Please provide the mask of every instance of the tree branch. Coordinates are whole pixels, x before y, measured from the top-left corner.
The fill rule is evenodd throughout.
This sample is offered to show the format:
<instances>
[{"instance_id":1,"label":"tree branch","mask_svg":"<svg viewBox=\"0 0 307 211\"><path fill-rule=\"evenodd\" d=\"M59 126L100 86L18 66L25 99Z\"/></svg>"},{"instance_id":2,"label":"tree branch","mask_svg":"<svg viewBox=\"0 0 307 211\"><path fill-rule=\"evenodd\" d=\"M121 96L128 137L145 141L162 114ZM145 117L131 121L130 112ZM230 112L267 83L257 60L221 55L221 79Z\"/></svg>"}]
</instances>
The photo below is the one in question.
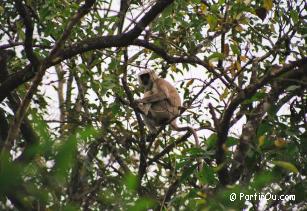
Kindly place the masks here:
<instances>
[{"instance_id":1,"label":"tree branch","mask_svg":"<svg viewBox=\"0 0 307 211\"><path fill-rule=\"evenodd\" d=\"M162 157L166 154L168 153L176 146L187 140L187 139L191 134L192 133L188 132L186 134L181 137L176 141L172 143L167 146L158 154L149 160L147 164L149 166L154 163L156 162Z\"/></svg>"},{"instance_id":2,"label":"tree branch","mask_svg":"<svg viewBox=\"0 0 307 211\"><path fill-rule=\"evenodd\" d=\"M270 107L277 102L278 98L283 92L286 88L294 84L298 84L295 79L299 80L307 72L301 71L293 71L285 74L284 78L288 79L286 81L284 80L276 81L267 95L254 110L253 114L249 117L246 124L244 125L241 137L240 136L239 144L235 152L230 171L229 173L230 183L236 182L240 177L244 169L246 169L245 162L246 154L249 148L251 140L254 140L259 125L262 121L264 116ZM287 96L287 100L291 98L290 96ZM286 103L286 100L282 104ZM293 97L293 94L290 95ZM300 68L303 69L304 67Z\"/></svg>"},{"instance_id":3,"label":"tree branch","mask_svg":"<svg viewBox=\"0 0 307 211\"><path fill-rule=\"evenodd\" d=\"M56 58L52 61L50 65L54 65L55 64L84 52L92 50L113 47L123 47L127 46L132 43L151 22L168 6L174 1L172 0L160 0L142 17L140 21L136 23L135 27L126 33L118 35L112 36L106 36L91 38L86 39L73 45L66 48L58 54Z\"/></svg>"},{"instance_id":4,"label":"tree branch","mask_svg":"<svg viewBox=\"0 0 307 211\"><path fill-rule=\"evenodd\" d=\"M84 5L80 7L77 13L71 18L66 27L60 39L58 40L48 56L38 68L37 67L38 71L29 90L26 95L17 111L14 119L9 130L8 135L1 152L2 153L7 150L9 150L9 145L15 140L18 135L18 131L21 123L24 117L31 100L39 85L43 77L49 62L62 46L68 37L71 32L73 27L89 10L93 4L94 4L95 0L86 0Z\"/></svg>"},{"instance_id":5,"label":"tree branch","mask_svg":"<svg viewBox=\"0 0 307 211\"><path fill-rule=\"evenodd\" d=\"M229 129L230 129L230 122L234 112L240 103L247 99L248 99L254 95L258 89L262 87L266 84L278 77L284 74L289 74L293 72L300 72L294 68L299 67L305 67L306 69L302 68L300 71L303 75L307 75L307 70L306 66L307 62L307 57L306 57L286 65L282 68L276 71L267 73L263 78L259 80L259 82L251 85L246 88L239 93L230 103L224 112L220 120L219 125L217 145L217 149L215 154L217 165L223 164L225 155L223 148L223 144L226 142ZM228 174L226 167L223 167L218 173L219 178L222 184L225 185L229 183Z\"/></svg>"},{"instance_id":6,"label":"tree branch","mask_svg":"<svg viewBox=\"0 0 307 211\"><path fill-rule=\"evenodd\" d=\"M66 59L72 58L77 55L91 50L107 48L114 47L123 47L127 46L133 42L141 33L144 28L151 22L168 6L174 1L172 0L160 0L148 11L138 23L136 23L135 27L126 33L118 35L112 36L106 36L91 38L86 39L75 44L67 47L64 50L57 52L56 57L51 59L45 64L47 68L55 65ZM30 64L22 70L9 77L8 79L1 84L0 89L4 91L0 93L0 103L4 100L8 93L15 89L20 85L34 77L35 73L32 70L32 65ZM54 49L58 49L60 47L54 47Z\"/></svg>"},{"instance_id":7,"label":"tree branch","mask_svg":"<svg viewBox=\"0 0 307 211\"><path fill-rule=\"evenodd\" d=\"M30 16L27 11L25 7L22 3L22 0L15 0L15 2L16 8L22 19L25 26L25 39L24 44L25 48L25 52L27 56L31 63L35 67L37 67L39 63L39 61L36 55L34 54L33 49L33 32L34 28L33 23Z\"/></svg>"},{"instance_id":8,"label":"tree branch","mask_svg":"<svg viewBox=\"0 0 307 211\"><path fill-rule=\"evenodd\" d=\"M235 84L233 83L229 83L230 79L226 74L222 74L218 73L209 63L206 59L203 61L198 58L199 57L193 56L171 56L163 49L145 40L136 39L133 43L134 45L141 46L143 47L151 50L160 56L169 63L183 63L196 64L200 65L204 67L211 73L216 77L218 78L229 88ZM220 76L222 75L226 78L225 79ZM226 79L227 81L224 80Z\"/></svg>"}]
</instances>

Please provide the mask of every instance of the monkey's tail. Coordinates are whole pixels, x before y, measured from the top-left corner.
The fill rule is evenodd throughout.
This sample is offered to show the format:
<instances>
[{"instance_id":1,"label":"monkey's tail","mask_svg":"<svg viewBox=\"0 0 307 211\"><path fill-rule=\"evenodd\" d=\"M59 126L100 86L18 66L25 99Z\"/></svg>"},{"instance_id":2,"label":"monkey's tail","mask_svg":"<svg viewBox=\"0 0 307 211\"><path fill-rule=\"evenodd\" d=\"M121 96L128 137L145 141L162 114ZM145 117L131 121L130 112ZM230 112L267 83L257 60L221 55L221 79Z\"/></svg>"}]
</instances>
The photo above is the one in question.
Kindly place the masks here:
<instances>
[{"instance_id":1,"label":"monkey's tail","mask_svg":"<svg viewBox=\"0 0 307 211\"><path fill-rule=\"evenodd\" d=\"M175 121L174 120L171 124L171 126L174 130L179 131L189 131L193 136L195 140L195 143L196 147L200 149L200 145L198 137L195 130L191 127L187 126L185 127L179 127ZM198 158L197 160L199 165L198 166L198 171L202 170L203 168L203 160L202 162L201 158Z\"/></svg>"},{"instance_id":2,"label":"monkey's tail","mask_svg":"<svg viewBox=\"0 0 307 211\"><path fill-rule=\"evenodd\" d=\"M176 131L190 131L188 132L192 133L193 136L195 140L195 144L197 148L198 147L199 149L200 145L199 140L196 132L193 128L188 126L184 127L179 127L175 121L174 120L171 124L171 127Z\"/></svg>"}]
</instances>

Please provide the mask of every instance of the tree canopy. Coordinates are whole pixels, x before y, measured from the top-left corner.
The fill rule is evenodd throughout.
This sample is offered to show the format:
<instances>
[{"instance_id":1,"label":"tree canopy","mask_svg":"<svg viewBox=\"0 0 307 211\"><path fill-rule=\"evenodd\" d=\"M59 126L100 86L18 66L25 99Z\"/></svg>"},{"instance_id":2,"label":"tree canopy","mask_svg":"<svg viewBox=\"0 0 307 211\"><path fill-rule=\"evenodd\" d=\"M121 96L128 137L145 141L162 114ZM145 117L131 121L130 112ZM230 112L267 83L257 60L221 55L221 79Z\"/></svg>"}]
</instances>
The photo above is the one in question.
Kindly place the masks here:
<instances>
[{"instance_id":1,"label":"tree canopy","mask_svg":"<svg viewBox=\"0 0 307 211\"><path fill-rule=\"evenodd\" d=\"M1 0L0 8L0 210L224 210L233 209L262 210L267 209L290 210L294 209L303 210L307 208L307 50L307 2L300 0L177 0L140 0L63 0ZM178 124L191 126L196 129L200 140L200 147L196 147L190 132L174 132L167 124L163 125L157 134L150 135L134 102L142 96L142 89L138 86L137 73L145 69L152 70L175 86L182 97L184 111L177 119ZM203 163L201 169L198 164L199 160Z\"/></svg>"}]
</instances>

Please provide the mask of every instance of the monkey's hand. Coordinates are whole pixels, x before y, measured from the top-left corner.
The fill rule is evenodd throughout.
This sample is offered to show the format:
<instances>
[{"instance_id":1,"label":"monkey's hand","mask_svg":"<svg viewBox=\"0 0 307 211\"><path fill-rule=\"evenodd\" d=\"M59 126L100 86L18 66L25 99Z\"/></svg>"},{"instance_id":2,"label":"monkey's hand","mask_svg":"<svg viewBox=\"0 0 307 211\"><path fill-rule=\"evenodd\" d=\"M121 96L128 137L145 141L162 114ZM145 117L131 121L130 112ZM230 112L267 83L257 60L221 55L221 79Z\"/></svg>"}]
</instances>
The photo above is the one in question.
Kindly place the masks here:
<instances>
[{"instance_id":1,"label":"monkey's hand","mask_svg":"<svg viewBox=\"0 0 307 211\"><path fill-rule=\"evenodd\" d=\"M143 99L138 99L133 101L136 103L137 104L143 103Z\"/></svg>"}]
</instances>

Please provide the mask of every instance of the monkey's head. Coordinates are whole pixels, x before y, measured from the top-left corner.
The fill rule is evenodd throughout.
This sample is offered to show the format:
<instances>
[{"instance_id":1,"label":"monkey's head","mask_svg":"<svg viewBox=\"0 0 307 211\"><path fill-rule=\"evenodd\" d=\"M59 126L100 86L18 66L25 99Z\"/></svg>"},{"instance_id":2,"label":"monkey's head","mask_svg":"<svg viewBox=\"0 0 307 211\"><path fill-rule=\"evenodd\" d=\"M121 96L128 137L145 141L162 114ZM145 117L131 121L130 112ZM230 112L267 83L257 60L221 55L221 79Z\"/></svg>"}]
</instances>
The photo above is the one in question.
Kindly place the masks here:
<instances>
[{"instance_id":1,"label":"monkey's head","mask_svg":"<svg viewBox=\"0 0 307 211\"><path fill-rule=\"evenodd\" d=\"M153 84L154 80L158 78L158 77L154 71L149 70L145 70L143 71L138 74L138 78L139 84L143 87L148 90L151 89Z\"/></svg>"}]
</instances>

